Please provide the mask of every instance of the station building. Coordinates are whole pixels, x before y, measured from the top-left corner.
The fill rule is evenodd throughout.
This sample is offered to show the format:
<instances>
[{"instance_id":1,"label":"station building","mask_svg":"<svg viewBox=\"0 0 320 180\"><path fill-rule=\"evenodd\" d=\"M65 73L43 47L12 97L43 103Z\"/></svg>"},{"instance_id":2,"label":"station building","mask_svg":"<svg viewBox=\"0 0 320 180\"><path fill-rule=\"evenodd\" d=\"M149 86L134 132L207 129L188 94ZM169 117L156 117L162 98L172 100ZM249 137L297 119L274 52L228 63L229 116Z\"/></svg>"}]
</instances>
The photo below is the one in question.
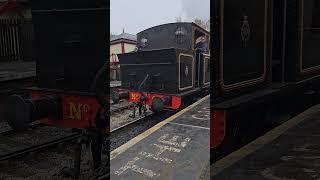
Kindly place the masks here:
<instances>
[{"instance_id":1,"label":"station building","mask_svg":"<svg viewBox=\"0 0 320 180\"><path fill-rule=\"evenodd\" d=\"M0 0L0 45L1 43L0 50L0 62L25 61L30 61L34 60L33 55L32 43L33 39L33 29L31 11L31 4L30 0Z\"/></svg>"},{"instance_id":2,"label":"station building","mask_svg":"<svg viewBox=\"0 0 320 180\"><path fill-rule=\"evenodd\" d=\"M124 32L124 29L123 32L119 35L114 36L110 38L110 80L114 81L116 80L120 80L120 69L119 60L117 56L117 54L121 54L131 52L135 50L137 42L137 38L136 35L129 34Z\"/></svg>"}]
</instances>

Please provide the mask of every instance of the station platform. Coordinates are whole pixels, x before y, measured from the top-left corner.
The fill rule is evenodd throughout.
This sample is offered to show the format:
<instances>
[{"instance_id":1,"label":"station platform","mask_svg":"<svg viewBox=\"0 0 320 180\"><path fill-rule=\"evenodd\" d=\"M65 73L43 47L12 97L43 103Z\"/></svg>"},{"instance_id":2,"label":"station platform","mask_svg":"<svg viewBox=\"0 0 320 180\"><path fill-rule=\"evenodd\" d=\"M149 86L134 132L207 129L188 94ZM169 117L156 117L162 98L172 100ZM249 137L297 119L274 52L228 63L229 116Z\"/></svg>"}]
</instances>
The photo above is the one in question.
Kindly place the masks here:
<instances>
[{"instance_id":1,"label":"station platform","mask_svg":"<svg viewBox=\"0 0 320 180\"><path fill-rule=\"evenodd\" d=\"M0 82L3 81L15 80L18 79L35 77L36 75L36 62L34 61L30 62L16 62L0 63Z\"/></svg>"},{"instance_id":2,"label":"station platform","mask_svg":"<svg viewBox=\"0 0 320 180\"><path fill-rule=\"evenodd\" d=\"M118 148L111 152L110 161L110 178L115 180L120 179L140 180L145 179L152 179L171 180L169 179L180 180L209 179L210 163L209 141L210 105L210 97L207 96L181 111L156 125Z\"/></svg>"},{"instance_id":3,"label":"station platform","mask_svg":"<svg viewBox=\"0 0 320 180\"><path fill-rule=\"evenodd\" d=\"M211 179L227 180L271 180L320 180L320 105L316 105L269 132L249 144L211 165L210 170Z\"/></svg>"}]
</instances>

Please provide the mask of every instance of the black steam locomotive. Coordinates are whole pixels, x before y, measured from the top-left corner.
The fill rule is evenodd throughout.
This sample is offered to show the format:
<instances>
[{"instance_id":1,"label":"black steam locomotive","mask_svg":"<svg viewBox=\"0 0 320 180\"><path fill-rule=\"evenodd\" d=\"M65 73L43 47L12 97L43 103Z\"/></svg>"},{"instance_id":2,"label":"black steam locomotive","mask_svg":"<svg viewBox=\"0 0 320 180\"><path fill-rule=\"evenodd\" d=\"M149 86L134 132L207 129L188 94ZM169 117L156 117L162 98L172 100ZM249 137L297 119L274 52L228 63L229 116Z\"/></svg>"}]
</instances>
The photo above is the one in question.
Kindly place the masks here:
<instances>
[{"instance_id":1,"label":"black steam locomotive","mask_svg":"<svg viewBox=\"0 0 320 180\"><path fill-rule=\"evenodd\" d=\"M193 23L171 23L153 27L138 33L137 37L138 43L136 52L118 55L121 67L122 80L122 85L125 89L129 89L129 93L124 97L128 97L129 101L141 105L148 105L152 111L158 112L164 109L179 109L186 99L191 99L202 94L209 93L210 81L210 65L209 42L210 36L208 31ZM198 45L202 43L202 47Z\"/></svg>"},{"instance_id":2,"label":"black steam locomotive","mask_svg":"<svg viewBox=\"0 0 320 180\"><path fill-rule=\"evenodd\" d=\"M17 95L13 95L8 98L5 107L5 117L9 124L13 129L22 130L27 129L30 123L37 120L44 124L48 125L84 129L76 147L76 156L74 169L64 169L64 174L75 177L79 175L80 169L80 155L82 143L91 143L92 147L94 167L96 169L102 166L101 159L101 155L102 145L109 131L108 112L109 101L105 98L108 93L108 89L107 67L109 67L107 47L107 35L109 31L106 24L109 18L108 13L108 3L104 0L88 0L80 1L72 0L68 1L58 0L49 0L45 1L33 0L31 4L32 6L32 18L34 29L37 69L37 87L29 88L31 98L27 98Z\"/></svg>"},{"instance_id":3,"label":"black steam locomotive","mask_svg":"<svg viewBox=\"0 0 320 180\"><path fill-rule=\"evenodd\" d=\"M244 0L218 0L213 3L214 7L213 31L214 35L213 40L214 61L212 65L213 75L213 86L211 106L211 147L215 150L226 152L231 150L231 147L239 142L248 142L259 133L259 129L268 126L273 123L280 123L297 114L301 108L316 103L319 96L320 76L320 1L312 0Z\"/></svg>"}]
</instances>

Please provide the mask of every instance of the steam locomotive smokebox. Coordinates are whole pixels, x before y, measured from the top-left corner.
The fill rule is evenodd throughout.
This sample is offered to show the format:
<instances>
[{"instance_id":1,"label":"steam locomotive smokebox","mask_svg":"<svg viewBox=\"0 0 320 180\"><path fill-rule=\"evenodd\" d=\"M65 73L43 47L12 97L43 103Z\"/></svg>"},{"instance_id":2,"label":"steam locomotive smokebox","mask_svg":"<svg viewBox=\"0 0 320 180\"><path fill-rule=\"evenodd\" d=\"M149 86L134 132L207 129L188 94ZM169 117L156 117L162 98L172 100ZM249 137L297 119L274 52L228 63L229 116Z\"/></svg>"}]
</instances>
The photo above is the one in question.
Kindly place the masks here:
<instances>
[{"instance_id":1,"label":"steam locomotive smokebox","mask_svg":"<svg viewBox=\"0 0 320 180\"><path fill-rule=\"evenodd\" d=\"M286 20L286 24L284 29L286 33L285 42L286 42L285 51L285 77L286 81L299 81L320 74L320 54L319 56L320 48L320 1L314 0L287 0L285 4L286 8L285 14Z\"/></svg>"},{"instance_id":2,"label":"steam locomotive smokebox","mask_svg":"<svg viewBox=\"0 0 320 180\"><path fill-rule=\"evenodd\" d=\"M226 94L239 93L242 91L248 91L257 87L262 87L270 81L270 75L269 66L271 62L271 50L272 44L271 40L272 32L272 4L271 0L220 0L215 2L215 13L218 18L214 28L215 36L213 36L214 40L215 51L214 70L213 69L215 88L214 93L220 96L229 96Z\"/></svg>"},{"instance_id":3,"label":"steam locomotive smokebox","mask_svg":"<svg viewBox=\"0 0 320 180\"><path fill-rule=\"evenodd\" d=\"M35 32L35 38L37 61L37 66L38 86L41 88L62 89L70 91L75 91L88 92L96 73L108 59L107 56L107 39L108 31L107 27L108 19L108 10L106 7L107 1L94 1L90 0L84 1L52 1L46 1L34 0L32 3L32 15Z\"/></svg>"}]
</instances>

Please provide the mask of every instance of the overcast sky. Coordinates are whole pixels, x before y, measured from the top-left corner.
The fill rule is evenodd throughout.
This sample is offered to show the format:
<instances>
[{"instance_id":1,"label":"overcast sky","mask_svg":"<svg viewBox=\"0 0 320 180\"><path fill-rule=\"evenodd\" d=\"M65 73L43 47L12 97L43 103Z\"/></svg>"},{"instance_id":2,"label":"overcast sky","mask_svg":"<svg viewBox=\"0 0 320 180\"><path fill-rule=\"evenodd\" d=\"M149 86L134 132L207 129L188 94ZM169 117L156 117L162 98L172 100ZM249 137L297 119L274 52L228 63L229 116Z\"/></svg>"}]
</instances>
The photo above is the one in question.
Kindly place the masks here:
<instances>
[{"instance_id":1,"label":"overcast sky","mask_svg":"<svg viewBox=\"0 0 320 180\"><path fill-rule=\"evenodd\" d=\"M123 28L128 33L135 34L147 28L157 25L166 23L175 22L175 17L182 17L182 20L188 22L192 21L196 18L200 18L205 20L209 19L210 13L210 0L110 0L111 13L111 32L115 34L120 34Z\"/></svg>"}]
</instances>

